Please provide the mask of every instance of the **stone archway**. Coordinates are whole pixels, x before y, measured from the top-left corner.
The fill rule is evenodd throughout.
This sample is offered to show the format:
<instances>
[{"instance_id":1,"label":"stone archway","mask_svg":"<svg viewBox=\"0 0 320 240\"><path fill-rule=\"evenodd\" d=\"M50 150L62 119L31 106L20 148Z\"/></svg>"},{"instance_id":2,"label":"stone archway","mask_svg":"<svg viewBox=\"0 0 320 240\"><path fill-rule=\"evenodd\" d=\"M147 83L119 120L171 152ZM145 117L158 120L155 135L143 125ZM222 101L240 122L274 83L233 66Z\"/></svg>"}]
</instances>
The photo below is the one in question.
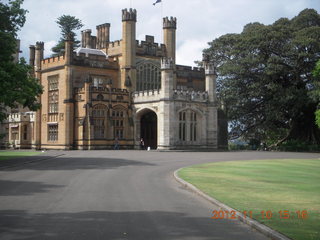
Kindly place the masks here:
<instances>
[{"instance_id":1,"label":"stone archway","mask_svg":"<svg viewBox=\"0 0 320 240\"><path fill-rule=\"evenodd\" d=\"M141 116L140 123L140 138L143 138L145 145L146 149L148 146L152 149L157 149L157 117L156 113L150 110L148 111L147 111Z\"/></svg>"}]
</instances>

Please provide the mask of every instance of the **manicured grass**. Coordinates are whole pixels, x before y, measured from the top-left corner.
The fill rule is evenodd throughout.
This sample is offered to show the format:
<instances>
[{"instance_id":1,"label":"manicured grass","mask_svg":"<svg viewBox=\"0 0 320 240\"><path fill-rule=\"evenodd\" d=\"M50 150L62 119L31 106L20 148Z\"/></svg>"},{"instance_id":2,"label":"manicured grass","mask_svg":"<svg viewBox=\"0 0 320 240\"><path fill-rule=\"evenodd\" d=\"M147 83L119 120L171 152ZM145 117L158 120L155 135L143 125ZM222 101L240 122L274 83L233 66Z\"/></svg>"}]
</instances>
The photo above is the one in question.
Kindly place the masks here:
<instances>
[{"instance_id":1,"label":"manicured grass","mask_svg":"<svg viewBox=\"0 0 320 240\"><path fill-rule=\"evenodd\" d=\"M0 151L0 162L1 160L5 160L7 159L21 157L28 156L32 156L41 154L41 152L31 152L33 151L28 152L12 151Z\"/></svg>"},{"instance_id":2,"label":"manicured grass","mask_svg":"<svg viewBox=\"0 0 320 240\"><path fill-rule=\"evenodd\" d=\"M284 234L293 239L301 240L304 239L313 240L320 239L320 159L304 160L280 159L278 160L267 160L245 161L213 163L189 167L182 169L178 172L179 177L192 184L214 198L241 212L246 211L252 211L252 217L257 220ZM280 218L279 211L288 211L290 218L288 219ZM273 212L272 217L268 219L262 216L261 211L269 211ZM304 209L307 213L307 219L299 218L297 211L301 213ZM287 217L284 213L281 217Z\"/></svg>"}]
</instances>

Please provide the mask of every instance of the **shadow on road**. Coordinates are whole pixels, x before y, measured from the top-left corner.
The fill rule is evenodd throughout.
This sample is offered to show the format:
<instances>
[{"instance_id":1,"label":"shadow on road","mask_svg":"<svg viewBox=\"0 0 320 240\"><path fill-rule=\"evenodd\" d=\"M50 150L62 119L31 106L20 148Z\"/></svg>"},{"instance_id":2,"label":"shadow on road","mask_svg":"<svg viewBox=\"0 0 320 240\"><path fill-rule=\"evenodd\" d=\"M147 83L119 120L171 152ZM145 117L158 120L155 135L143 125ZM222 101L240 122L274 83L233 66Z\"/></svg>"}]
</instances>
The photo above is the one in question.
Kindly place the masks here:
<instances>
[{"instance_id":1,"label":"shadow on road","mask_svg":"<svg viewBox=\"0 0 320 240\"><path fill-rule=\"evenodd\" d=\"M53 188L57 188L64 187L64 185L56 185L46 184L39 182L19 181L4 180L0 180L0 196L19 196L32 195L36 193L42 193L50 191Z\"/></svg>"},{"instance_id":2,"label":"shadow on road","mask_svg":"<svg viewBox=\"0 0 320 240\"><path fill-rule=\"evenodd\" d=\"M29 214L24 211L0 211L0 239L22 239L26 240L49 239L75 239L79 240L98 239L110 239L114 240L123 239L146 239L150 240L161 239L172 239L176 240L181 239L209 239L213 240L230 239L238 239L239 233L235 224L232 225L232 232L227 229L225 220L214 221L209 218L202 218L190 217L185 214L176 212L151 211L127 212L92 212L66 213L38 214ZM248 229L247 240L253 239L250 233L252 231Z\"/></svg>"},{"instance_id":3,"label":"shadow on road","mask_svg":"<svg viewBox=\"0 0 320 240\"><path fill-rule=\"evenodd\" d=\"M23 169L30 170L69 170L103 169L112 169L121 167L126 166L154 166L154 164L132 160L123 159L115 158L89 158L91 157L81 158L60 157L58 158L53 158L45 160L34 161L17 163L13 167L9 164L8 166L4 165L0 166L0 171L14 171Z\"/></svg>"}]
</instances>

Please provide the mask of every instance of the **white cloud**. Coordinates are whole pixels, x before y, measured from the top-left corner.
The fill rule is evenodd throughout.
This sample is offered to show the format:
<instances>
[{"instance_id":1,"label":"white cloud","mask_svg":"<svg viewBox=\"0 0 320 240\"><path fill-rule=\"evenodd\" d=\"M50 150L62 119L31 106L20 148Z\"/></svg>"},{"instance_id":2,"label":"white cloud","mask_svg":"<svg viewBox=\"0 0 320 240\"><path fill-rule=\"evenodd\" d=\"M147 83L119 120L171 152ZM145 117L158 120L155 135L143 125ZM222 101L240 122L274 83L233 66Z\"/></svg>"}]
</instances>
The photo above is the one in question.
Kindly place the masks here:
<instances>
[{"instance_id":1,"label":"white cloud","mask_svg":"<svg viewBox=\"0 0 320 240\"><path fill-rule=\"evenodd\" d=\"M177 52L177 63L183 65L190 65L195 66L194 61L197 60L201 60L202 58L202 50L207 47L207 43L210 40L206 39L198 40L200 39L189 39L185 41L178 47Z\"/></svg>"},{"instance_id":2,"label":"white cloud","mask_svg":"<svg viewBox=\"0 0 320 240\"><path fill-rule=\"evenodd\" d=\"M50 57L51 56L53 52L51 51L52 47L54 47L57 43L57 41L47 41L49 42L45 42L44 47L45 51L44 49L44 55L45 59L46 57Z\"/></svg>"},{"instance_id":3,"label":"white cloud","mask_svg":"<svg viewBox=\"0 0 320 240\"><path fill-rule=\"evenodd\" d=\"M46 54L54 42L58 41L60 37L59 28L55 22L57 18L63 14L73 15L82 20L85 25L83 29L91 28L94 35L96 26L106 22L111 23L111 40L117 40L121 38L121 10L130 7L136 8L138 13L137 32L138 40L143 40L145 35L155 35L155 42L162 42L162 16L174 16L178 18L177 41L177 55L178 63L192 65L195 60L201 59L201 53L203 48L207 47L207 42L224 34L232 32L240 32L245 24L252 22L260 22L266 24L270 24L281 17L285 17L292 18L305 8L313 8L320 12L320 7L319 0L236 0L163 0L163 4L151 5L156 0L79 0L75 2L74 0L26 0L23 5L29 12L27 16L27 22L19 35L24 57L28 58L28 48L30 44L35 44L36 41L45 41Z\"/></svg>"}]
</instances>

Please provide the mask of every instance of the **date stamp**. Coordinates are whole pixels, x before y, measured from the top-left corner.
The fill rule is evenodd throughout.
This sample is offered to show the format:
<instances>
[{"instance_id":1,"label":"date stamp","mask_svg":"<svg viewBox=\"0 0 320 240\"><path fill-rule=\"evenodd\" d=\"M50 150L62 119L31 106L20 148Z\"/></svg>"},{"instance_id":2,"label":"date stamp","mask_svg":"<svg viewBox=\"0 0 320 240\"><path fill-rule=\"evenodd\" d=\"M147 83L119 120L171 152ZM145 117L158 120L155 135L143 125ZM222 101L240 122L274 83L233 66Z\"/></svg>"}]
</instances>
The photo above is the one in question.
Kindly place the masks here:
<instances>
[{"instance_id":1,"label":"date stamp","mask_svg":"<svg viewBox=\"0 0 320 240\"><path fill-rule=\"evenodd\" d=\"M278 218L283 219L302 219L304 220L308 218L308 214L307 210L299 210L295 211L283 210L278 211L264 210L259 212L261 213L253 214L253 212L254 211L249 211L245 210L245 211L240 212L243 218L253 218L253 215L255 218L266 219ZM211 219L239 219L240 217L237 213L236 211L232 210L233 211L219 210L213 210L212 213Z\"/></svg>"}]
</instances>

